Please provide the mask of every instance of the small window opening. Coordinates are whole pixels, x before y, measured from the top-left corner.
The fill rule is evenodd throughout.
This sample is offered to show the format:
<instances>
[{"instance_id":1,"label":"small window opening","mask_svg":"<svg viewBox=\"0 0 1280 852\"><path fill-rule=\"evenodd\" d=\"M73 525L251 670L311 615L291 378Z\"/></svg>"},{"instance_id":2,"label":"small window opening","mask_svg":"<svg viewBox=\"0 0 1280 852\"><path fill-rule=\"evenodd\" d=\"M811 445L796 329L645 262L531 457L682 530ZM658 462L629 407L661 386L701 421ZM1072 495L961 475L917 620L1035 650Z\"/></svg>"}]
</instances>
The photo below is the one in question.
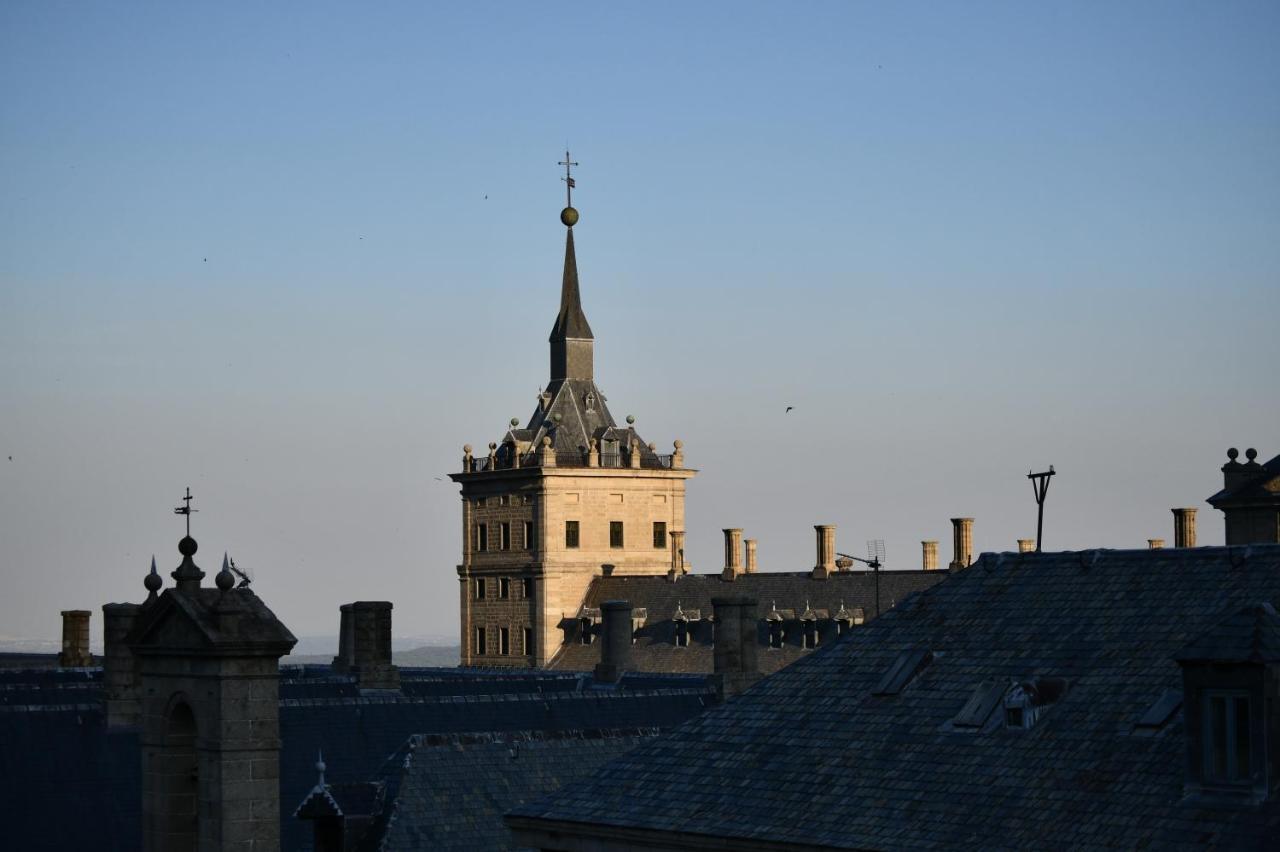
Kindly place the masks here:
<instances>
[{"instance_id":1,"label":"small window opening","mask_svg":"<svg viewBox=\"0 0 1280 852\"><path fill-rule=\"evenodd\" d=\"M565 547L571 549L579 547L579 521L573 520L565 521Z\"/></svg>"},{"instance_id":2,"label":"small window opening","mask_svg":"<svg viewBox=\"0 0 1280 852\"><path fill-rule=\"evenodd\" d=\"M816 620L806 620L804 624L804 629L802 642L804 649L812 649L817 647L819 643L819 633Z\"/></svg>"},{"instance_id":3,"label":"small window opening","mask_svg":"<svg viewBox=\"0 0 1280 852\"><path fill-rule=\"evenodd\" d=\"M1251 710L1248 692L1208 691L1205 696L1203 739L1205 747L1205 779L1207 783L1236 786L1250 783L1251 769Z\"/></svg>"},{"instance_id":4,"label":"small window opening","mask_svg":"<svg viewBox=\"0 0 1280 852\"><path fill-rule=\"evenodd\" d=\"M653 548L665 549L667 545L667 527L666 522L653 522Z\"/></svg>"},{"instance_id":5,"label":"small window opening","mask_svg":"<svg viewBox=\"0 0 1280 852\"><path fill-rule=\"evenodd\" d=\"M534 527L532 521L523 521L523 546L525 550L533 550L534 538Z\"/></svg>"},{"instance_id":6,"label":"small window opening","mask_svg":"<svg viewBox=\"0 0 1280 852\"><path fill-rule=\"evenodd\" d=\"M522 579L522 594L525 599L534 599L534 579L526 577Z\"/></svg>"},{"instance_id":7,"label":"small window opening","mask_svg":"<svg viewBox=\"0 0 1280 852\"><path fill-rule=\"evenodd\" d=\"M533 656L535 651L534 646L533 628L527 626L523 628L523 650L525 655L529 656Z\"/></svg>"},{"instance_id":8,"label":"small window opening","mask_svg":"<svg viewBox=\"0 0 1280 852\"><path fill-rule=\"evenodd\" d=\"M484 600L486 597L486 582L485 578L475 578L475 599L480 600Z\"/></svg>"},{"instance_id":9,"label":"small window opening","mask_svg":"<svg viewBox=\"0 0 1280 852\"><path fill-rule=\"evenodd\" d=\"M499 578L499 599L510 599L510 578Z\"/></svg>"},{"instance_id":10,"label":"small window opening","mask_svg":"<svg viewBox=\"0 0 1280 852\"><path fill-rule=\"evenodd\" d=\"M511 549L511 526L509 522L502 522L500 526L500 550L507 551Z\"/></svg>"},{"instance_id":11,"label":"small window opening","mask_svg":"<svg viewBox=\"0 0 1280 852\"><path fill-rule=\"evenodd\" d=\"M593 639L592 626L592 622L590 618L581 618L579 621L579 638L580 644L587 645L592 644Z\"/></svg>"},{"instance_id":12,"label":"small window opening","mask_svg":"<svg viewBox=\"0 0 1280 852\"><path fill-rule=\"evenodd\" d=\"M690 632L689 623L684 620L679 620L675 622L676 632L675 641L676 647L688 647L690 643Z\"/></svg>"},{"instance_id":13,"label":"small window opening","mask_svg":"<svg viewBox=\"0 0 1280 852\"><path fill-rule=\"evenodd\" d=\"M499 654L504 655L510 655L510 631L508 627L501 627L499 630Z\"/></svg>"},{"instance_id":14,"label":"small window opening","mask_svg":"<svg viewBox=\"0 0 1280 852\"><path fill-rule=\"evenodd\" d=\"M624 527L622 521L610 521L610 548L624 548Z\"/></svg>"},{"instance_id":15,"label":"small window opening","mask_svg":"<svg viewBox=\"0 0 1280 852\"><path fill-rule=\"evenodd\" d=\"M769 625L769 647L772 649L781 649L785 641L785 631L782 622L778 621L772 621Z\"/></svg>"},{"instance_id":16,"label":"small window opening","mask_svg":"<svg viewBox=\"0 0 1280 852\"><path fill-rule=\"evenodd\" d=\"M474 647L474 653L478 655L486 655L486 630L482 627L475 628Z\"/></svg>"},{"instance_id":17,"label":"small window opening","mask_svg":"<svg viewBox=\"0 0 1280 852\"><path fill-rule=\"evenodd\" d=\"M484 524L479 524L476 529L477 551L482 552L488 551L488 527Z\"/></svg>"}]
</instances>

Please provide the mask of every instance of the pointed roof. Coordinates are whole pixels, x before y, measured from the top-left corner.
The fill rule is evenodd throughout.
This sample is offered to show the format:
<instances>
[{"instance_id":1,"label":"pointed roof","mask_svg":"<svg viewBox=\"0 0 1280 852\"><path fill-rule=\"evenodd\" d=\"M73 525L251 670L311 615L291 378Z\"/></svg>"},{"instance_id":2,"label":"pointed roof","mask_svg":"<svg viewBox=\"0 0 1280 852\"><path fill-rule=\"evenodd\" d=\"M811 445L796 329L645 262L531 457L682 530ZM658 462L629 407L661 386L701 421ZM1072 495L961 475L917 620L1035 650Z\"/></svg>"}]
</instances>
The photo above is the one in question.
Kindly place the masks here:
<instances>
[{"instance_id":1,"label":"pointed roof","mask_svg":"<svg viewBox=\"0 0 1280 852\"><path fill-rule=\"evenodd\" d=\"M567 230L561 301L560 310L550 336L550 340L563 339L594 339L591 329L582 309L572 227Z\"/></svg>"},{"instance_id":2,"label":"pointed roof","mask_svg":"<svg viewBox=\"0 0 1280 852\"><path fill-rule=\"evenodd\" d=\"M1280 617L1270 603L1264 602L1248 606L1223 619L1176 654L1175 659L1186 662L1244 662L1267 663L1280 661Z\"/></svg>"}]
</instances>

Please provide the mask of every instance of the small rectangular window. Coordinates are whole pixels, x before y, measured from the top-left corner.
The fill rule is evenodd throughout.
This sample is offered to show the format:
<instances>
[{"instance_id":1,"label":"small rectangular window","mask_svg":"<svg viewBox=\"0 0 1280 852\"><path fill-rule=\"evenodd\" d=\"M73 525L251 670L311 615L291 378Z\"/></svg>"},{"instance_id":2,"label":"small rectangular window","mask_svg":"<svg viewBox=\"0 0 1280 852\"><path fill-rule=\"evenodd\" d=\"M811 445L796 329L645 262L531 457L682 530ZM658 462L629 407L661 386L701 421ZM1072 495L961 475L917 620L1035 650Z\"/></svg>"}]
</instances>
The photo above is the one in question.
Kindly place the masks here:
<instances>
[{"instance_id":1,"label":"small rectangular window","mask_svg":"<svg viewBox=\"0 0 1280 852\"><path fill-rule=\"evenodd\" d=\"M534 582L533 578L522 578L522 594L525 599L534 599Z\"/></svg>"},{"instance_id":2,"label":"small rectangular window","mask_svg":"<svg viewBox=\"0 0 1280 852\"><path fill-rule=\"evenodd\" d=\"M653 522L653 548L665 549L667 545L667 530L665 522Z\"/></svg>"},{"instance_id":3,"label":"small rectangular window","mask_svg":"<svg viewBox=\"0 0 1280 852\"><path fill-rule=\"evenodd\" d=\"M499 505L506 506L510 504L510 496L505 494L499 497Z\"/></svg>"},{"instance_id":4,"label":"small rectangular window","mask_svg":"<svg viewBox=\"0 0 1280 852\"><path fill-rule=\"evenodd\" d=\"M478 626L475 630L475 645L473 650L476 655L484 655L486 652L486 629Z\"/></svg>"},{"instance_id":5,"label":"small rectangular window","mask_svg":"<svg viewBox=\"0 0 1280 852\"><path fill-rule=\"evenodd\" d=\"M622 521L610 521L610 548L624 548L624 527Z\"/></svg>"},{"instance_id":6,"label":"small rectangular window","mask_svg":"<svg viewBox=\"0 0 1280 852\"><path fill-rule=\"evenodd\" d=\"M499 579L499 599L509 599L510 595L510 579L505 577Z\"/></svg>"},{"instance_id":7,"label":"small rectangular window","mask_svg":"<svg viewBox=\"0 0 1280 852\"><path fill-rule=\"evenodd\" d=\"M476 550L479 552L486 552L488 549L488 529L486 524L479 524L476 528Z\"/></svg>"},{"instance_id":8,"label":"small rectangular window","mask_svg":"<svg viewBox=\"0 0 1280 852\"><path fill-rule=\"evenodd\" d=\"M511 526L509 522L502 522L500 525L500 550L507 551L511 549Z\"/></svg>"},{"instance_id":9,"label":"small rectangular window","mask_svg":"<svg viewBox=\"0 0 1280 852\"><path fill-rule=\"evenodd\" d=\"M579 522L575 520L572 521L566 521L565 530L565 544L566 548L579 548Z\"/></svg>"},{"instance_id":10,"label":"small rectangular window","mask_svg":"<svg viewBox=\"0 0 1280 852\"><path fill-rule=\"evenodd\" d=\"M475 599L482 600L486 598L486 582L484 578L476 578L474 582L475 592Z\"/></svg>"},{"instance_id":11,"label":"small rectangular window","mask_svg":"<svg viewBox=\"0 0 1280 852\"><path fill-rule=\"evenodd\" d=\"M534 526L532 521L524 521L523 526L523 546L525 550L534 550Z\"/></svg>"},{"instance_id":12,"label":"small rectangular window","mask_svg":"<svg viewBox=\"0 0 1280 852\"><path fill-rule=\"evenodd\" d=\"M504 655L510 655L510 631L508 627L501 627L499 631L499 654Z\"/></svg>"},{"instance_id":13,"label":"small rectangular window","mask_svg":"<svg viewBox=\"0 0 1280 852\"><path fill-rule=\"evenodd\" d=\"M1210 691L1205 697L1204 730L1205 756L1205 781L1212 783L1230 785L1247 784L1251 774L1251 755L1250 702L1248 693Z\"/></svg>"},{"instance_id":14,"label":"small rectangular window","mask_svg":"<svg viewBox=\"0 0 1280 852\"><path fill-rule=\"evenodd\" d=\"M524 643L523 648L525 655L531 656L534 655L534 649L533 628L525 626L523 630L523 637Z\"/></svg>"}]
</instances>

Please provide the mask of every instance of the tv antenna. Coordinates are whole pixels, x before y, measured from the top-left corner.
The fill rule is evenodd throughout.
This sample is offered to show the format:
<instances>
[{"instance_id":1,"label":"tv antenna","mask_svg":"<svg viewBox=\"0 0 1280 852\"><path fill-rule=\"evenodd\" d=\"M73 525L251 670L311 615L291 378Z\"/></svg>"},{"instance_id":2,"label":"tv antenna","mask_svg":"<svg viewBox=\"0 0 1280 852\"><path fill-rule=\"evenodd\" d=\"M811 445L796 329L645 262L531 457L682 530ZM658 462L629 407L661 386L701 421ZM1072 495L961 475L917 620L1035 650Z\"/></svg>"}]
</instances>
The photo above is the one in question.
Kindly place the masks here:
<instances>
[{"instance_id":1,"label":"tv antenna","mask_svg":"<svg viewBox=\"0 0 1280 852\"><path fill-rule=\"evenodd\" d=\"M1028 472L1027 478L1032 480L1033 490L1038 508L1037 531L1035 552L1040 553L1042 549L1043 507L1049 484L1049 480L1055 473L1054 467L1050 465L1047 471L1039 473Z\"/></svg>"},{"instance_id":2,"label":"tv antenna","mask_svg":"<svg viewBox=\"0 0 1280 852\"><path fill-rule=\"evenodd\" d=\"M848 569L855 561L868 565L872 570L874 579L875 601L875 614L877 618L880 613L880 588L879 573L885 559L885 548L883 540L867 540L867 559L837 552L837 568Z\"/></svg>"},{"instance_id":3,"label":"tv antenna","mask_svg":"<svg viewBox=\"0 0 1280 852\"><path fill-rule=\"evenodd\" d=\"M248 588L253 580L253 573L251 569L242 569L238 567L232 558L228 558L228 567L233 574L240 579L236 587L241 589Z\"/></svg>"}]
</instances>

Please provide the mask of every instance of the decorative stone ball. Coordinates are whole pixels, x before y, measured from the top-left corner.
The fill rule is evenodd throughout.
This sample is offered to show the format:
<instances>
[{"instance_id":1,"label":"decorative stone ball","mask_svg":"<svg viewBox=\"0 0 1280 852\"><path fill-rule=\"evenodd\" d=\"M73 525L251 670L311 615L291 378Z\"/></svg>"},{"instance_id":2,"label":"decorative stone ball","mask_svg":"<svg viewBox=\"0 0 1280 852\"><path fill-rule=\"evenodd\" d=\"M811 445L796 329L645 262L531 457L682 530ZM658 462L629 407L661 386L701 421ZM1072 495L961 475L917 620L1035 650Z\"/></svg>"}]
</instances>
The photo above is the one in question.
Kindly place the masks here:
<instances>
[{"instance_id":1,"label":"decorative stone ball","mask_svg":"<svg viewBox=\"0 0 1280 852\"><path fill-rule=\"evenodd\" d=\"M570 206L563 209L560 215L561 222L567 227L573 227L579 220L579 212L574 208Z\"/></svg>"},{"instance_id":2,"label":"decorative stone ball","mask_svg":"<svg viewBox=\"0 0 1280 852\"><path fill-rule=\"evenodd\" d=\"M515 417L510 419L509 424L512 427L516 427L519 423L519 419Z\"/></svg>"},{"instance_id":3,"label":"decorative stone ball","mask_svg":"<svg viewBox=\"0 0 1280 852\"><path fill-rule=\"evenodd\" d=\"M465 455L471 455L473 450L472 445L468 444L464 444L463 450Z\"/></svg>"},{"instance_id":4,"label":"decorative stone ball","mask_svg":"<svg viewBox=\"0 0 1280 852\"><path fill-rule=\"evenodd\" d=\"M552 444L552 441L550 437L544 435L542 439L542 446L549 448Z\"/></svg>"},{"instance_id":5,"label":"decorative stone ball","mask_svg":"<svg viewBox=\"0 0 1280 852\"><path fill-rule=\"evenodd\" d=\"M159 573L148 573L144 580L144 586L148 592L158 592L163 585L163 581Z\"/></svg>"},{"instance_id":6,"label":"decorative stone ball","mask_svg":"<svg viewBox=\"0 0 1280 852\"><path fill-rule=\"evenodd\" d=\"M1227 453L1229 460L1234 461L1238 458L1239 452L1237 448L1232 447L1228 449Z\"/></svg>"},{"instance_id":7,"label":"decorative stone ball","mask_svg":"<svg viewBox=\"0 0 1280 852\"><path fill-rule=\"evenodd\" d=\"M683 448L683 441L677 438L673 443L676 450L679 450Z\"/></svg>"},{"instance_id":8,"label":"decorative stone ball","mask_svg":"<svg viewBox=\"0 0 1280 852\"><path fill-rule=\"evenodd\" d=\"M492 451L496 450L497 445L496 442L490 442L488 446L489 450Z\"/></svg>"},{"instance_id":9,"label":"decorative stone ball","mask_svg":"<svg viewBox=\"0 0 1280 852\"><path fill-rule=\"evenodd\" d=\"M626 422L630 425L635 424L635 419L634 415L627 415Z\"/></svg>"},{"instance_id":10,"label":"decorative stone ball","mask_svg":"<svg viewBox=\"0 0 1280 852\"><path fill-rule=\"evenodd\" d=\"M1256 448L1248 448L1245 453L1246 457L1249 462L1253 462L1256 458L1258 454Z\"/></svg>"},{"instance_id":11,"label":"decorative stone ball","mask_svg":"<svg viewBox=\"0 0 1280 852\"><path fill-rule=\"evenodd\" d=\"M219 571L215 577L215 584L218 589L222 591L230 590L235 585L235 579L231 572L225 568Z\"/></svg>"},{"instance_id":12,"label":"decorative stone ball","mask_svg":"<svg viewBox=\"0 0 1280 852\"><path fill-rule=\"evenodd\" d=\"M189 536L184 536L180 541L178 547L180 553L184 556L192 556L197 552L198 546L196 541Z\"/></svg>"},{"instance_id":13,"label":"decorative stone ball","mask_svg":"<svg viewBox=\"0 0 1280 852\"><path fill-rule=\"evenodd\" d=\"M652 451L656 452L657 447L655 442L651 442L648 444L648 448Z\"/></svg>"}]
</instances>

